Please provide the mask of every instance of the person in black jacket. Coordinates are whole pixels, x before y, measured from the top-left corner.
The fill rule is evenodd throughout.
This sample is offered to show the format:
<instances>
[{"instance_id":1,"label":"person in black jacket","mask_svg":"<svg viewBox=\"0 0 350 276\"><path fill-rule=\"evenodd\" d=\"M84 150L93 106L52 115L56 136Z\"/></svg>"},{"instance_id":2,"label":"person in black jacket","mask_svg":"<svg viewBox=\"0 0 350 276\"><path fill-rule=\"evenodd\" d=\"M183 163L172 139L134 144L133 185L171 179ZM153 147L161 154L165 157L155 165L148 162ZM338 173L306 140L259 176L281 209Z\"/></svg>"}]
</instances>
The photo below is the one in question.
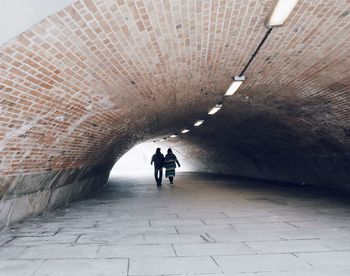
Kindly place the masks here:
<instances>
[{"instance_id":1,"label":"person in black jacket","mask_svg":"<svg viewBox=\"0 0 350 276\"><path fill-rule=\"evenodd\" d=\"M160 187L162 182L163 169L164 161L164 156L161 152L161 149L157 147L156 152L152 157L151 164L151 166L154 162L154 174L157 185L157 187Z\"/></svg>"}]
</instances>

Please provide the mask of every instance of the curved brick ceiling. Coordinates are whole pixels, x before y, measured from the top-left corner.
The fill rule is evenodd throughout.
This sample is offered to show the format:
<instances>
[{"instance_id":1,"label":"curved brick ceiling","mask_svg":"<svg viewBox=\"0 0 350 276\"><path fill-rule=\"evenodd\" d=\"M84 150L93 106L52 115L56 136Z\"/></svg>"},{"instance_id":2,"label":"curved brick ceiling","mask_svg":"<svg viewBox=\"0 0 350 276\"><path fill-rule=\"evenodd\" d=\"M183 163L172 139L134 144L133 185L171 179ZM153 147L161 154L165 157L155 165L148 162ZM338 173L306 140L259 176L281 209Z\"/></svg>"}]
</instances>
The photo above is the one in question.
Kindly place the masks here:
<instances>
[{"instance_id":1,"label":"curved brick ceiling","mask_svg":"<svg viewBox=\"0 0 350 276\"><path fill-rule=\"evenodd\" d=\"M89 169L104 166L110 168L116 158L138 142L171 134L186 126L191 125L219 101L229 85L232 76L240 73L266 32L264 23L273 1L241 0L206 1L178 0L129 1L123 0L81 0L49 17L0 48L0 121L1 175L5 175L1 190L4 195L22 183L17 175L39 173L52 180L50 185L24 189L23 196L38 190L52 190L59 181L63 187L69 178L78 179L84 169L83 179L89 178ZM274 29L258 55L245 74L246 80L237 93L226 100L223 110L199 128L185 136L176 144L187 143L189 150L205 163L206 170L289 181L319 183L319 171L341 163L341 176L345 175L350 141L349 107L350 31L350 3L345 0L332 1L300 0L285 25ZM70 171L70 178L65 175L64 171ZM85 181L76 193L80 193Z\"/></svg>"}]
</instances>

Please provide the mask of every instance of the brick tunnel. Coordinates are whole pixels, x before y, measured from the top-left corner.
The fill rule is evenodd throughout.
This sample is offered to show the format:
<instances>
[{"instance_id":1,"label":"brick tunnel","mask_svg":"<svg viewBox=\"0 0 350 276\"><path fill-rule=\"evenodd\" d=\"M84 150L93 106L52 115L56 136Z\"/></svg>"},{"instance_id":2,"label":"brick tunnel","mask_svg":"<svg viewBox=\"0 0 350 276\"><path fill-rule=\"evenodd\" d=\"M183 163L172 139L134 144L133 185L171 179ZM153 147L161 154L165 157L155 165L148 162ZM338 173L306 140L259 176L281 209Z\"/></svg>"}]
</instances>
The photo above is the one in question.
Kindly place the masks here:
<instances>
[{"instance_id":1,"label":"brick tunnel","mask_svg":"<svg viewBox=\"0 0 350 276\"><path fill-rule=\"evenodd\" d=\"M110 172L116 161L137 144L152 141L181 151L181 156L190 162L193 173L182 177L195 185L197 177L210 180L214 175L223 181L236 177L253 181L261 180L262 193L275 192L281 187L286 187L291 195L302 189L310 189L324 201L324 194L338 192L347 196L350 189L350 76L350 3L346 0L310 0L288 1L296 4L283 24L269 24L273 12L281 1L263 0L85 0L37 1L5 0L0 2L1 15L0 52L0 225L4 230L50 210L65 207L68 203L87 195L93 199L108 182ZM148 270L144 275L178 275L187 273ZM227 95L228 87L236 82L242 85L231 95ZM349 206L344 203L342 220L349 222ZM350 275L350 265L341 270L339 275ZM208 114L214 106L220 106L218 112L212 115ZM125 190L112 185L114 195ZM134 269L130 275L140 275L145 271ZM348 229L344 243L349 244L350 233ZM18 275L5 268L5 275ZM215 260L222 273L228 272ZM199 120L205 121L199 127L193 125ZM179 193L179 202L187 195ZM350 246L342 250L349 255ZM153 184L146 189L157 190ZM211 269L200 273L214 273Z\"/></svg>"}]
</instances>

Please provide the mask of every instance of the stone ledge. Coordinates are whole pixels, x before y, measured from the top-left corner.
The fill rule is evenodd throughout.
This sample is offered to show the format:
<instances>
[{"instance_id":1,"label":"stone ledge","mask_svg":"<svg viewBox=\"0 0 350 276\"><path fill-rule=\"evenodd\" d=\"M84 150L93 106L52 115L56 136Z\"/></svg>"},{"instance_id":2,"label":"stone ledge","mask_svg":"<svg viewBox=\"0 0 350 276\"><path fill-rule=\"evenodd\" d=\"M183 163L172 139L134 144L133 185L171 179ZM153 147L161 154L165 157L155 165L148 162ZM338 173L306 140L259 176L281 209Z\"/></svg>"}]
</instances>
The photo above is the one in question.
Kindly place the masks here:
<instances>
[{"instance_id":1,"label":"stone ledge","mask_svg":"<svg viewBox=\"0 0 350 276\"><path fill-rule=\"evenodd\" d=\"M2 194L0 196L0 228L7 226L13 223L32 216L38 215L47 210L63 206L76 199L91 192L107 183L110 167L108 166L96 166L91 168L82 168L28 175L10 176L4 176L0 178L0 185Z\"/></svg>"}]
</instances>

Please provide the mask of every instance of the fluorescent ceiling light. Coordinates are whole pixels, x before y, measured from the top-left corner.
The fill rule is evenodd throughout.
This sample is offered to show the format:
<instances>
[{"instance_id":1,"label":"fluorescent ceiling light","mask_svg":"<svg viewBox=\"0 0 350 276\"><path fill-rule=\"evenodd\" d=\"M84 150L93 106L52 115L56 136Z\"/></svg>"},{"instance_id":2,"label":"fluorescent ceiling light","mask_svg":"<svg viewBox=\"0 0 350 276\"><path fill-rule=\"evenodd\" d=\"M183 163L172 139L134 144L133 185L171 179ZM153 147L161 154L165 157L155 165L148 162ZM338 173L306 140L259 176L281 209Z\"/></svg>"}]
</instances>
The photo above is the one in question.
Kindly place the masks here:
<instances>
[{"instance_id":1,"label":"fluorescent ceiling light","mask_svg":"<svg viewBox=\"0 0 350 276\"><path fill-rule=\"evenodd\" d=\"M184 129L180 132L182 133L186 133L190 131L189 129Z\"/></svg>"},{"instance_id":2,"label":"fluorescent ceiling light","mask_svg":"<svg viewBox=\"0 0 350 276\"><path fill-rule=\"evenodd\" d=\"M222 108L222 104L216 104L215 107L212 108L208 113L208 115L213 115L217 112Z\"/></svg>"},{"instance_id":3,"label":"fluorescent ceiling light","mask_svg":"<svg viewBox=\"0 0 350 276\"><path fill-rule=\"evenodd\" d=\"M193 125L197 127L203 124L204 122L204 120L199 120Z\"/></svg>"},{"instance_id":4,"label":"fluorescent ceiling light","mask_svg":"<svg viewBox=\"0 0 350 276\"><path fill-rule=\"evenodd\" d=\"M236 76L235 75L234 80L228 89L225 94L225 96L230 96L234 94L239 88L245 79L245 77L243 76L240 77Z\"/></svg>"},{"instance_id":5,"label":"fluorescent ceiling light","mask_svg":"<svg viewBox=\"0 0 350 276\"><path fill-rule=\"evenodd\" d=\"M165 141L165 139L161 139L159 140L160 142Z\"/></svg>"},{"instance_id":6,"label":"fluorescent ceiling light","mask_svg":"<svg viewBox=\"0 0 350 276\"><path fill-rule=\"evenodd\" d=\"M176 138L177 136L178 135L174 134L169 137L171 138Z\"/></svg>"},{"instance_id":7,"label":"fluorescent ceiling light","mask_svg":"<svg viewBox=\"0 0 350 276\"><path fill-rule=\"evenodd\" d=\"M274 8L268 19L267 24L270 27L279 26L283 25L285 21L288 17L296 5L298 1L299 0L277 0L275 3Z\"/></svg>"}]
</instances>

